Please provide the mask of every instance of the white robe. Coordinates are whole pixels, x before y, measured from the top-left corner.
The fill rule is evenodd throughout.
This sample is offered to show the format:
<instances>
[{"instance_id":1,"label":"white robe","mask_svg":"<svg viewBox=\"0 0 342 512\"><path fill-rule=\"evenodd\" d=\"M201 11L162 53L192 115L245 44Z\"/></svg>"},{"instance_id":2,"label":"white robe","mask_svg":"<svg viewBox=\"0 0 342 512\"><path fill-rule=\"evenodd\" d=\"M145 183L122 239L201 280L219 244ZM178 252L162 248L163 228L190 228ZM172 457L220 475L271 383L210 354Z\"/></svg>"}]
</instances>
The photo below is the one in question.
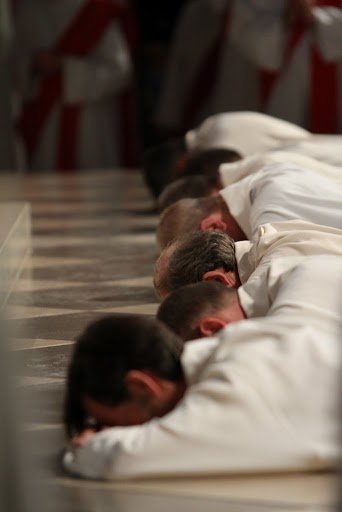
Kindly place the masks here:
<instances>
[{"instance_id":1,"label":"white robe","mask_svg":"<svg viewBox=\"0 0 342 512\"><path fill-rule=\"evenodd\" d=\"M248 238L252 240L261 225L272 222L299 219L321 225L342 229L342 185L316 174L305 168L292 164L274 163L255 173L221 190L220 194L227 205L231 213Z\"/></svg>"},{"instance_id":2,"label":"white robe","mask_svg":"<svg viewBox=\"0 0 342 512\"><path fill-rule=\"evenodd\" d=\"M326 267L325 261L327 256L339 256L342 262L342 230L313 224L297 220L292 221L278 222L271 224L266 224L260 227L255 242L236 242L235 246L236 252L237 267L242 285L238 290L239 299L247 317L256 317L266 315L274 300L280 283L285 279L288 272L310 257L321 258L321 270L317 279L324 279Z\"/></svg>"},{"instance_id":3,"label":"white robe","mask_svg":"<svg viewBox=\"0 0 342 512\"><path fill-rule=\"evenodd\" d=\"M214 88L206 104L202 105L197 115L196 122L200 122L210 114L225 111L241 109L258 109L259 94L256 72L255 68L231 40L230 33L235 18L233 0L192 0L186 4L182 12L174 34L169 60L159 101L157 107L155 118L157 124L172 129L181 128L182 120L184 113L184 103L191 94L190 88L196 75L221 28L222 20L222 14L227 4L230 4L231 12L231 19L225 42L222 49L218 74ZM240 87L242 82L245 87Z\"/></svg>"},{"instance_id":4,"label":"white robe","mask_svg":"<svg viewBox=\"0 0 342 512\"><path fill-rule=\"evenodd\" d=\"M342 167L331 165L302 154L289 151L272 151L264 153L257 153L251 156L235 162L222 164L219 168L220 179L224 188L246 177L256 173L272 163L277 163L294 164L298 166L304 167L321 176L332 180L342 184Z\"/></svg>"},{"instance_id":5,"label":"white robe","mask_svg":"<svg viewBox=\"0 0 342 512\"><path fill-rule=\"evenodd\" d=\"M193 152L218 148L236 150L243 158L256 154L271 151L289 151L313 158L325 163L342 167L342 136L336 135L315 135L296 125L261 113L244 111L246 112L226 112L208 117L203 123L186 133L185 138L187 150Z\"/></svg>"},{"instance_id":6,"label":"white robe","mask_svg":"<svg viewBox=\"0 0 342 512\"><path fill-rule=\"evenodd\" d=\"M278 149L282 146L292 144L310 139L311 133L293 124L272 117L261 113L245 111L235 112L226 112L211 116L206 119L196 128L187 132L185 138L188 151L193 152L218 148L235 150L243 157L249 156L257 152L263 152Z\"/></svg>"},{"instance_id":7,"label":"white robe","mask_svg":"<svg viewBox=\"0 0 342 512\"><path fill-rule=\"evenodd\" d=\"M82 108L79 135L76 154L78 168L88 168L115 167L120 159L118 136L120 129L116 94L122 92L131 80L131 61L125 40L117 23L113 22L105 32L100 41L90 55L83 58L65 57L62 62L63 86L63 103L68 104L80 104ZM31 74L30 65L36 51L52 49L57 39L67 28L84 4L86 0L33 0L24 4L19 9L17 23L16 66L16 83L18 94L22 100L34 97L39 83ZM51 112L34 155L31 167L38 170L54 169L56 165L56 159L59 105Z\"/></svg>"},{"instance_id":8,"label":"white robe","mask_svg":"<svg viewBox=\"0 0 342 512\"><path fill-rule=\"evenodd\" d=\"M266 112L302 126L308 126L308 102L310 86L310 51L311 41L315 42L320 53L327 62L338 62L339 95L338 116L340 120L339 131L342 131L342 8L326 7L313 7L314 24L312 29L308 31L294 51L290 61L272 93ZM287 32L285 28L284 13L286 6L285 0L272 0L272 2L263 0L250 0L237 3L236 22L233 28L232 36L235 42L249 59L259 68L274 71L281 69L287 45Z\"/></svg>"},{"instance_id":9,"label":"white robe","mask_svg":"<svg viewBox=\"0 0 342 512\"><path fill-rule=\"evenodd\" d=\"M323 280L316 279L317 272L321 272L319 261L297 269L278 294L279 300L268 317L231 324L220 333L218 346L194 378L183 399L171 413L140 426L110 429L97 434L80 449L68 451L63 460L67 470L82 477L112 479L157 476L239 473L243 472L315 470L334 467L341 452L339 395L341 370L340 313L340 291L342 287L342 261L338 258L330 260ZM291 300L298 287L303 300L289 305L287 297ZM319 322L313 318L319 311Z\"/></svg>"}]
</instances>

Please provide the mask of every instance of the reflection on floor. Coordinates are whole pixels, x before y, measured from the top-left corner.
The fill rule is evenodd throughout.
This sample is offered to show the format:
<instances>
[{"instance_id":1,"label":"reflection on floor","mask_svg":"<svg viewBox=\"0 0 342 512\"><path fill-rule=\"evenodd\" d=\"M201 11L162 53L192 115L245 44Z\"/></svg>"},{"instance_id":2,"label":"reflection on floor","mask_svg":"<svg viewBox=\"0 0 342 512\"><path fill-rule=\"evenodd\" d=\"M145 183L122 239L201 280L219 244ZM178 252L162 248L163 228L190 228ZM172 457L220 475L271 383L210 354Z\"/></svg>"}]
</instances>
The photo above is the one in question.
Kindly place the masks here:
<instances>
[{"instance_id":1,"label":"reflection on floor","mask_svg":"<svg viewBox=\"0 0 342 512\"><path fill-rule=\"evenodd\" d=\"M154 235L157 218L151 213L152 205L138 174L121 172L103 173L95 172L78 176L30 176L16 179L0 177L1 199L30 201L32 205L33 221L33 248L10 299L8 315L12 324L19 328L14 344L22 364L20 382L29 403L26 425L29 442L43 464L44 486L39 485L39 490L45 489L42 496L50 506L44 510L83 512L126 511L168 512L172 510L222 512L271 511L327 511L334 500L334 479L329 474L188 479L110 483L88 482L67 478L61 471L58 461L64 442L61 420L61 412L65 374L74 338L88 322L106 313L131 313L154 314L157 304L152 285L153 262L156 254Z\"/></svg>"}]
</instances>

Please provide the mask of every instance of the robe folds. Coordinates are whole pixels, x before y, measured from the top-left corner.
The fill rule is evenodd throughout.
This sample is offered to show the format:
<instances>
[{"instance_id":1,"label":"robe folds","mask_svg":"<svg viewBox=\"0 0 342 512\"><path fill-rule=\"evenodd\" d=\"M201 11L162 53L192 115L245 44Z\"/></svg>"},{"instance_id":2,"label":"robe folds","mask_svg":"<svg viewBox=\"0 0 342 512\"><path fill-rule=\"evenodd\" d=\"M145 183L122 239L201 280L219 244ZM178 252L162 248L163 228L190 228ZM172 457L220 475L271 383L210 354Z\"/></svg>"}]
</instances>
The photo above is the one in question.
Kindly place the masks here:
<instances>
[{"instance_id":1,"label":"robe folds","mask_svg":"<svg viewBox=\"0 0 342 512\"><path fill-rule=\"evenodd\" d=\"M235 243L235 250L238 272L242 285L238 290L239 299L247 318L263 316L267 314L277 293L280 284L287 276L289 271L312 256L319 257L332 256L339 257L342 261L342 229L332 228L298 220L276 222L269 224L265 224L259 227L256 239L253 243L246 241ZM322 258L322 278L324 278L325 269Z\"/></svg>"},{"instance_id":2,"label":"robe folds","mask_svg":"<svg viewBox=\"0 0 342 512\"><path fill-rule=\"evenodd\" d=\"M189 152L196 152L213 149L226 149L235 150L244 158L259 153L274 151L289 151L313 158L328 164L342 167L342 135L330 135L314 134L292 123L262 113L243 111L225 112L210 116L194 129L188 131L185 136L186 147Z\"/></svg>"},{"instance_id":3,"label":"robe folds","mask_svg":"<svg viewBox=\"0 0 342 512\"><path fill-rule=\"evenodd\" d=\"M342 185L300 166L289 163L274 163L221 190L220 194L227 205L231 213L249 240L253 240L257 234L259 226L272 222L300 219L312 223L340 229L342 225Z\"/></svg>"},{"instance_id":4,"label":"robe folds","mask_svg":"<svg viewBox=\"0 0 342 512\"><path fill-rule=\"evenodd\" d=\"M264 318L250 319L232 324L221 331L208 354L207 341L193 341L186 346L185 352L204 342L204 361L188 379L188 388L186 394L173 411L161 418L157 418L141 426L109 429L95 435L81 448L67 451L64 457L64 466L69 472L88 478L116 479L140 477L219 474L279 471L317 470L335 467L340 455L340 397L341 345L340 340L341 318L342 261L337 256L310 257L292 271L279 289L268 315ZM317 280L317 273L322 272L322 261L324 266L324 279Z\"/></svg>"},{"instance_id":5,"label":"robe folds","mask_svg":"<svg viewBox=\"0 0 342 512\"><path fill-rule=\"evenodd\" d=\"M34 129L29 130L29 123L35 121L35 115L28 116L26 108L35 100L40 101L41 90L46 91L46 80L32 71L33 57L40 51L57 51L61 45L62 68L60 75L60 91L56 101L52 105L39 131L37 141L33 147L28 140L26 144L30 168L44 170L59 168L64 171L66 166L59 162L59 156L69 150L74 154L69 168L103 168L116 166L121 162L120 131L119 110L118 95L126 89L131 82L132 66L127 43L117 20L109 21L103 25L103 31L96 35L94 27L85 27L83 32L79 28L80 38L84 39L89 48L86 53L81 49L68 51L65 41L69 41L72 47L81 45L74 36L72 44L70 34L89 4L89 0L32 0L19 6L17 17L17 34L15 76L17 92L22 104L23 117L19 119L19 126L24 140L31 137ZM65 110L70 113L80 108L79 119L69 115L68 122L62 125ZM86 40L87 30L94 35L94 45ZM75 132L75 147L69 149L70 137ZM65 129L68 129L69 137L65 137ZM101 2L97 2L101 10Z\"/></svg>"},{"instance_id":6,"label":"robe folds","mask_svg":"<svg viewBox=\"0 0 342 512\"><path fill-rule=\"evenodd\" d=\"M324 178L328 178L338 183L342 183L342 166L332 165L310 157L303 154L290 151L271 151L263 153L257 153L251 156L235 162L222 164L219 168L220 179L224 188L262 170L265 167L273 164L280 163L304 167Z\"/></svg>"},{"instance_id":7,"label":"robe folds","mask_svg":"<svg viewBox=\"0 0 342 512\"><path fill-rule=\"evenodd\" d=\"M246 157L258 152L262 152L269 151L310 139L311 135L309 132L291 123L260 113L248 111L236 111L234 112L225 112L211 116L204 120L200 125L186 133L185 138L186 145L189 152L193 152L219 148L224 149L230 149L239 153L242 157Z\"/></svg>"}]
</instances>

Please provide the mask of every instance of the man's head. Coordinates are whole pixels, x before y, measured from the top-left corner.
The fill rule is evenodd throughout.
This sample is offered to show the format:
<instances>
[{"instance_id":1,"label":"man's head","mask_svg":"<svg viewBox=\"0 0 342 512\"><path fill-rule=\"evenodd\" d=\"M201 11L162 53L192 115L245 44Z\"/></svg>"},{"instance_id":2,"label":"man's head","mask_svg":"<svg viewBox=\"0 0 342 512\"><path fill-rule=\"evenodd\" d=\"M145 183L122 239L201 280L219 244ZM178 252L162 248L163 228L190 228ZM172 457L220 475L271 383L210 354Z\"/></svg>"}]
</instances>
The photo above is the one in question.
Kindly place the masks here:
<instances>
[{"instance_id":1,"label":"man's head","mask_svg":"<svg viewBox=\"0 0 342 512\"><path fill-rule=\"evenodd\" d=\"M211 281L187 285L178 289L173 292L163 301L158 310L157 314L157 318L168 326L179 336L185 341L203 337L212 336L228 324L244 319L245 315L240 305L236 289L229 288L219 283Z\"/></svg>"},{"instance_id":2,"label":"man's head","mask_svg":"<svg viewBox=\"0 0 342 512\"><path fill-rule=\"evenodd\" d=\"M231 288L237 288L240 284L238 273L236 266L235 249L235 244L233 239L223 233L214 231L198 232L194 233L183 239L177 241L167 247L161 254L156 263L154 279L155 289L159 297L163 298L173 291L185 285L202 281L217 281Z\"/></svg>"},{"instance_id":3,"label":"man's head","mask_svg":"<svg viewBox=\"0 0 342 512\"><path fill-rule=\"evenodd\" d=\"M217 196L219 192L219 188L215 180L205 176L195 175L194 176L184 177L176 180L168 184L158 198L157 203L158 209L160 213L172 204L183 198L197 198L211 196Z\"/></svg>"},{"instance_id":4,"label":"man's head","mask_svg":"<svg viewBox=\"0 0 342 512\"><path fill-rule=\"evenodd\" d=\"M86 428L89 419L94 425L117 426L124 426L144 423L155 416L162 416L171 410L184 394L185 386L180 357L183 349L183 343L175 334L159 321L133 315L105 317L89 325L77 340L68 373L64 418L67 433L70 437Z\"/></svg>"},{"instance_id":5,"label":"man's head","mask_svg":"<svg viewBox=\"0 0 342 512\"><path fill-rule=\"evenodd\" d=\"M222 231L238 241L246 238L244 234L227 207L220 195L215 197L211 197L192 199L182 199L171 205L164 211L160 217L157 229L157 241L159 249L163 249L169 244L178 239L198 230L205 231Z\"/></svg>"},{"instance_id":6,"label":"man's head","mask_svg":"<svg viewBox=\"0 0 342 512\"><path fill-rule=\"evenodd\" d=\"M143 161L143 170L145 181L155 198L158 197L167 184L181 176L182 174L186 156L187 156L184 138L174 138L149 149L144 152Z\"/></svg>"},{"instance_id":7,"label":"man's head","mask_svg":"<svg viewBox=\"0 0 342 512\"><path fill-rule=\"evenodd\" d=\"M201 151L197 151L189 155L185 163L183 172L185 176L198 175L203 175L214 179L218 182L220 181L219 172L219 168L221 164L233 162L241 159L242 158L236 151L222 148L217 148L215 149L209 149Z\"/></svg>"}]
</instances>

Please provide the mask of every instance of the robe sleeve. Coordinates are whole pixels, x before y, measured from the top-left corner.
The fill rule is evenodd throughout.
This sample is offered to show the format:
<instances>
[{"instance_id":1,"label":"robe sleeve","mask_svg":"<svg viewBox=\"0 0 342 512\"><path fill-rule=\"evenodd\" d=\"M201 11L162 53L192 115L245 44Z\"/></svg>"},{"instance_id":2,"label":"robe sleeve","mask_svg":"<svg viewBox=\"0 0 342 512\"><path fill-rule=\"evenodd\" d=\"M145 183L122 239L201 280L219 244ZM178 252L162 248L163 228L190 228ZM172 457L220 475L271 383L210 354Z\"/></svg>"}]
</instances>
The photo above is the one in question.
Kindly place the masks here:
<instances>
[{"instance_id":1,"label":"robe sleeve","mask_svg":"<svg viewBox=\"0 0 342 512\"><path fill-rule=\"evenodd\" d=\"M317 44L324 58L328 61L333 61L342 59L342 8L327 7L323 8L317 7L313 9L314 17L314 31Z\"/></svg>"},{"instance_id":2,"label":"robe sleeve","mask_svg":"<svg viewBox=\"0 0 342 512\"><path fill-rule=\"evenodd\" d=\"M67 103L89 103L99 101L106 97L121 91L129 84L132 71L132 66L127 45L119 27L114 23L106 32L93 54L85 58L78 58L70 57L64 58L62 66L63 74L64 100Z\"/></svg>"},{"instance_id":3,"label":"robe sleeve","mask_svg":"<svg viewBox=\"0 0 342 512\"><path fill-rule=\"evenodd\" d=\"M322 468L329 467L339 451L339 409L337 405L339 384L339 335L327 333L323 344L321 337L322 333L303 323L300 317L293 321L287 317L283 320L259 319L232 324L221 332L217 349L195 385L191 387L181 403L168 415L137 427L113 428L95 435L82 448L65 453L64 465L69 472L88 478L117 479L142 477L232 473L237 472ZM315 390L315 400L310 399L313 386Z\"/></svg>"},{"instance_id":4,"label":"robe sleeve","mask_svg":"<svg viewBox=\"0 0 342 512\"><path fill-rule=\"evenodd\" d=\"M232 38L241 51L258 67L266 70L275 71L281 68L286 41L286 34L284 28L284 0L272 0L272 2L265 0L245 0L235 2L233 22L231 29Z\"/></svg>"}]
</instances>

